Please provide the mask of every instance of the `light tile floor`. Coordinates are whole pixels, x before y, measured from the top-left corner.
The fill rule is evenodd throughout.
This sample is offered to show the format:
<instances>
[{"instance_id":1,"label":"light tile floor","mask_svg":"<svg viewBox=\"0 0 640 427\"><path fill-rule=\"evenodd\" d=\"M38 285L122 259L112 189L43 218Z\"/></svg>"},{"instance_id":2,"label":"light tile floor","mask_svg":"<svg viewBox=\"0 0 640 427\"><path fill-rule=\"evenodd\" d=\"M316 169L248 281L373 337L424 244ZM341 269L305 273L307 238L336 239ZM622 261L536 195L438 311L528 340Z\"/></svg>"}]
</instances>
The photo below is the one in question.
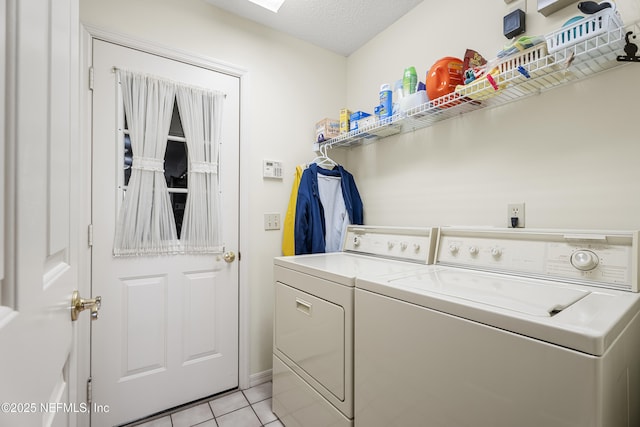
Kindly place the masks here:
<instances>
[{"instance_id":1,"label":"light tile floor","mask_svg":"<svg viewBox=\"0 0 640 427\"><path fill-rule=\"evenodd\" d=\"M126 426L129 427L221 427L283 427L283 425L271 410L272 382L267 382L246 390L232 392L213 399L195 404L186 408L180 408L175 411L155 417L149 420L143 420Z\"/></svg>"}]
</instances>

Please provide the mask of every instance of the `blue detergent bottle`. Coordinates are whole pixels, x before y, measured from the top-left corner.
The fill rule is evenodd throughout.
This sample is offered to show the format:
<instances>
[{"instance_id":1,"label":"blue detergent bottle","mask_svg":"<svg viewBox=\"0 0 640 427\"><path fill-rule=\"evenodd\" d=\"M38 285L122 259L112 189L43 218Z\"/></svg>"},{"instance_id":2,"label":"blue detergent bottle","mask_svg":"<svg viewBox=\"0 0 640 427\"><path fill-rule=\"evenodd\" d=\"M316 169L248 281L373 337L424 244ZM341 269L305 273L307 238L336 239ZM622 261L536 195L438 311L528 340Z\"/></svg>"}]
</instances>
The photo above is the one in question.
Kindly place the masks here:
<instances>
[{"instance_id":1,"label":"blue detergent bottle","mask_svg":"<svg viewBox=\"0 0 640 427\"><path fill-rule=\"evenodd\" d=\"M384 119L392 116L392 108L393 110L392 101L392 92L391 88L389 84L383 84L380 89L379 98L380 104L375 108L375 112L379 119Z\"/></svg>"}]
</instances>

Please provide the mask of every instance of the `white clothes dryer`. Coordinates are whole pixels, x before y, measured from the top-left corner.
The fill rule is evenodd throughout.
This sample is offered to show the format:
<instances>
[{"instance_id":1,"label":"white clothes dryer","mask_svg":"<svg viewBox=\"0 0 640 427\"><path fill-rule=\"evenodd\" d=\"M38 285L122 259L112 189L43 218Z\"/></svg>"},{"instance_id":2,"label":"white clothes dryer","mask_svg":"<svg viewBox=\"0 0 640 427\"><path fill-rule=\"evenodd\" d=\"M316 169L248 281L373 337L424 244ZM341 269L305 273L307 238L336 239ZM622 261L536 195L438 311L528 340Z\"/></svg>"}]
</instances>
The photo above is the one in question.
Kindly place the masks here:
<instances>
[{"instance_id":1,"label":"white clothes dryer","mask_svg":"<svg viewBox=\"0 0 640 427\"><path fill-rule=\"evenodd\" d=\"M466 229L442 227L440 233L435 264L432 268L375 278L361 277L356 280L355 305L355 425L364 427L417 426L444 427L619 427L640 426L640 296L638 292L638 232L597 232L587 231Z\"/></svg>"},{"instance_id":2,"label":"white clothes dryer","mask_svg":"<svg viewBox=\"0 0 640 427\"><path fill-rule=\"evenodd\" d=\"M272 403L273 411L287 427L299 426L308 427L353 426L353 348L354 288L356 277L365 273L375 276L406 272L422 268L433 261L438 229L356 226L348 226L342 252L274 258L275 298L274 315L273 370L273 390Z\"/></svg>"}]
</instances>

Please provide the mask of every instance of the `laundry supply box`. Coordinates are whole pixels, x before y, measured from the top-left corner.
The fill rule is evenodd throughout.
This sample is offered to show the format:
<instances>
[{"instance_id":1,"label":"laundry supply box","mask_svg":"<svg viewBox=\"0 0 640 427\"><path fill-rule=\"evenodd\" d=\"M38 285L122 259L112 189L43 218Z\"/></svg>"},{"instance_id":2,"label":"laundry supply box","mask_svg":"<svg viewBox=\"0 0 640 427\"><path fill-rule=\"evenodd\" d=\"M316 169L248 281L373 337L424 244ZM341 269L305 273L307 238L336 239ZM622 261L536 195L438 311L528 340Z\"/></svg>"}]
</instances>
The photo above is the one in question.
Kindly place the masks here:
<instances>
[{"instance_id":1,"label":"laundry supply box","mask_svg":"<svg viewBox=\"0 0 640 427\"><path fill-rule=\"evenodd\" d=\"M333 119L326 118L316 123L316 142L320 142L334 138L340 135L340 121Z\"/></svg>"},{"instance_id":2,"label":"laundry supply box","mask_svg":"<svg viewBox=\"0 0 640 427\"><path fill-rule=\"evenodd\" d=\"M371 116L371 114L361 111L356 111L350 115L350 119L349 130L352 131L357 130L361 127L365 127L360 125L361 121L366 118Z\"/></svg>"},{"instance_id":3,"label":"laundry supply box","mask_svg":"<svg viewBox=\"0 0 640 427\"><path fill-rule=\"evenodd\" d=\"M352 113L349 109L345 108L344 108L340 110L340 124L339 122L340 129L340 133L344 133L349 132L350 128L350 117Z\"/></svg>"}]
</instances>

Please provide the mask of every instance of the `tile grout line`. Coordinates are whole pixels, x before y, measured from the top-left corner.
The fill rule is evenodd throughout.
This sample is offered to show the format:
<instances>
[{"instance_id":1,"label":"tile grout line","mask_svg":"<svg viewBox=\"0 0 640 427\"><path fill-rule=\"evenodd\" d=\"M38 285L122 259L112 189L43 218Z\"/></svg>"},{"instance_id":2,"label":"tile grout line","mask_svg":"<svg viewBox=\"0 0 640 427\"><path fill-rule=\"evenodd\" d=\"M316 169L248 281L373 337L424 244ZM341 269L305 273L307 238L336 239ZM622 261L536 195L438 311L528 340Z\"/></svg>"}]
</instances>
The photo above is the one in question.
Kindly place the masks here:
<instances>
[{"instance_id":1,"label":"tile grout line","mask_svg":"<svg viewBox=\"0 0 640 427\"><path fill-rule=\"evenodd\" d=\"M264 427L265 425L260 418L257 413L257 412L253 406L257 403L262 402L271 398L270 396L252 403L251 403L246 395L243 390L239 390L242 394L249 405L238 408L226 413L219 416L216 416L213 412L210 404L209 406L213 415L213 419L219 426L218 419L225 416L239 411L248 407L250 407L252 411L256 416L259 422L261 427ZM191 427L195 427L200 424L195 425ZM211 420L203 421L204 423ZM207 402L209 403L214 400ZM278 418L275 419L279 420Z\"/></svg>"},{"instance_id":2,"label":"tile grout line","mask_svg":"<svg viewBox=\"0 0 640 427\"><path fill-rule=\"evenodd\" d=\"M258 403L257 402L251 403L243 390L241 390L242 393L245 398L249 403L249 405L251 408L257 419L259 420L260 424L261 427L264 427L264 424L258 415L254 407L253 406L254 403ZM268 399L268 398L264 399L259 401L262 401Z\"/></svg>"}]
</instances>

